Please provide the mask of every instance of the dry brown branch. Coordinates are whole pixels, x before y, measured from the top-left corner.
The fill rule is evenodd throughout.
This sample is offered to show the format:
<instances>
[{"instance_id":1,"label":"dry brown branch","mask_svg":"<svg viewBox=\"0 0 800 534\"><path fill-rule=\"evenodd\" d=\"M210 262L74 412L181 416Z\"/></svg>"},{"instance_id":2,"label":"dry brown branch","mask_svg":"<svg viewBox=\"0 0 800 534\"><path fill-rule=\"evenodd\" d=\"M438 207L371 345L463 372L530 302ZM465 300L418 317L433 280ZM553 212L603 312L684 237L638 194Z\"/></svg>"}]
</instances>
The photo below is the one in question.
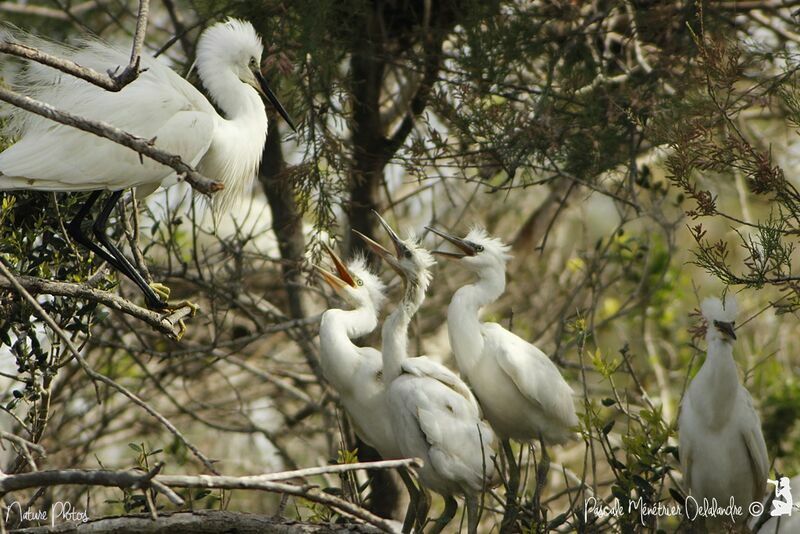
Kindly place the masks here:
<instances>
[{"instance_id":1,"label":"dry brown branch","mask_svg":"<svg viewBox=\"0 0 800 534\"><path fill-rule=\"evenodd\" d=\"M301 486L285 483L265 481L251 481L252 477L242 477L208 476L202 475L200 476L168 476L158 480L163 483L167 483L175 487L194 488L237 489L253 489L301 497L309 501L324 505L337 510L344 514L361 520L386 532L398 532L393 524L350 502L320 490L316 486L308 485Z\"/></svg>"},{"instance_id":2,"label":"dry brown branch","mask_svg":"<svg viewBox=\"0 0 800 534\"><path fill-rule=\"evenodd\" d=\"M137 19L137 23L133 41L131 55L129 64L123 72L119 75L110 72L109 75L115 81L117 85L123 87L137 78L140 72L140 57L145 37L149 12L149 0L140 0L139 5Z\"/></svg>"},{"instance_id":3,"label":"dry brown branch","mask_svg":"<svg viewBox=\"0 0 800 534\"><path fill-rule=\"evenodd\" d=\"M96 289L86 285L48 280L27 276L16 276L16 281L29 292L33 294L43 294L95 301L108 307L129 315L149 325L155 330L165 335L171 339L177 340L181 328L179 322L190 314L192 309L186 306L169 315L165 315L136 305L125 299L113 293ZM0 289L15 289L15 285L8 279L0 278Z\"/></svg>"},{"instance_id":4,"label":"dry brown branch","mask_svg":"<svg viewBox=\"0 0 800 534\"><path fill-rule=\"evenodd\" d=\"M150 472L126 471L91 470L54 470L40 471L10 475L0 474L0 493L6 493L23 489L65 485L81 485L114 487L135 489L152 488L166 496L173 504L180 506L184 504L184 500L172 490L153 478L161 469L164 464L158 464Z\"/></svg>"},{"instance_id":5,"label":"dry brown branch","mask_svg":"<svg viewBox=\"0 0 800 534\"><path fill-rule=\"evenodd\" d=\"M116 75L116 70L111 70L105 75L67 59L60 58L20 43L13 42L6 35L0 40L0 52L20 57L46 65L94 84L109 91L115 92L119 91L137 78L140 72L140 57L145 37L149 12L149 0L140 0L138 9L137 22L131 53L130 61L122 73ZM74 11L65 12L44 8L39 8L39 15L46 14L52 18L69 19L70 14L74 15Z\"/></svg>"},{"instance_id":6,"label":"dry brown branch","mask_svg":"<svg viewBox=\"0 0 800 534\"><path fill-rule=\"evenodd\" d=\"M262 482L283 481L295 478L302 478L324 474L342 473L361 470L391 469L405 467L421 467L423 462L419 459L411 458L410 459L390 460L367 462L361 462L345 464L338 464L265 474L239 477L212 477L220 480L224 479L230 483L242 485L232 489L248 489L248 485L257 484ZM165 483L173 483L169 477L165 475Z\"/></svg>"},{"instance_id":7,"label":"dry brown branch","mask_svg":"<svg viewBox=\"0 0 800 534\"><path fill-rule=\"evenodd\" d=\"M56 69L91 83L106 90L116 92L123 88L117 82L108 75L102 74L92 69L85 67L67 59L60 58L44 52L32 47L3 38L0 42L0 52L37 62Z\"/></svg>"},{"instance_id":8,"label":"dry brown branch","mask_svg":"<svg viewBox=\"0 0 800 534\"><path fill-rule=\"evenodd\" d=\"M88 120L55 108L48 104L38 101L0 86L0 99L17 107L65 125L77 128L120 144L173 169L178 173L180 179L185 179L196 190L207 195L222 190L224 186L221 182L210 180L182 161L180 157L156 148L151 141L133 135L104 122Z\"/></svg>"}]
</instances>

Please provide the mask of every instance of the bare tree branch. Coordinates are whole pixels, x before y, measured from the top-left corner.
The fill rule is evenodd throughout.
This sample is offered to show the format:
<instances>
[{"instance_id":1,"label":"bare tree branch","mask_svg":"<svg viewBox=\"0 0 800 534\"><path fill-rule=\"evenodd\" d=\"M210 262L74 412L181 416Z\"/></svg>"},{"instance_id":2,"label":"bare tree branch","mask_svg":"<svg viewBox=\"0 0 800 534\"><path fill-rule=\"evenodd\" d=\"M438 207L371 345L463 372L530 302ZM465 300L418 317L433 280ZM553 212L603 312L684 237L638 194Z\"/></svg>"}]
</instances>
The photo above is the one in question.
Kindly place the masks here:
<instances>
[{"instance_id":1,"label":"bare tree branch","mask_svg":"<svg viewBox=\"0 0 800 534\"><path fill-rule=\"evenodd\" d=\"M138 77L140 72L141 51L145 37L149 12L149 0L140 0L139 3L137 22L129 64L119 76L114 72L109 72L109 76L113 79L120 88L130 83Z\"/></svg>"},{"instance_id":2,"label":"bare tree branch","mask_svg":"<svg viewBox=\"0 0 800 534\"><path fill-rule=\"evenodd\" d=\"M59 110L48 104L38 101L0 86L0 99L20 108L65 125L74 127L118 143L173 169L178 173L180 179L185 179L196 190L204 194L216 193L224 188L224 184L206 178L184 162L179 156L171 154L155 147L151 141L133 135L104 122L85 119L64 111Z\"/></svg>"},{"instance_id":3,"label":"bare tree branch","mask_svg":"<svg viewBox=\"0 0 800 534\"><path fill-rule=\"evenodd\" d=\"M180 506L184 504L184 500L172 490L154 478L164 465L160 462L150 472L95 470L56 470L40 471L10 475L0 474L0 493L6 493L31 488L65 485L84 485L114 487L135 489L152 488L163 494L174 504Z\"/></svg>"},{"instance_id":4,"label":"bare tree branch","mask_svg":"<svg viewBox=\"0 0 800 534\"><path fill-rule=\"evenodd\" d=\"M190 314L192 310L189 306L184 307L172 314L166 315L138 306L123 298L113 293L96 289L85 285L48 280L26 276L16 276L16 281L29 292L33 294L44 294L89 300L97 302L131 316L149 325L154 329L172 339L177 340L181 330L180 321ZM8 279L0 279L0 289L15 289L15 284Z\"/></svg>"}]
</instances>

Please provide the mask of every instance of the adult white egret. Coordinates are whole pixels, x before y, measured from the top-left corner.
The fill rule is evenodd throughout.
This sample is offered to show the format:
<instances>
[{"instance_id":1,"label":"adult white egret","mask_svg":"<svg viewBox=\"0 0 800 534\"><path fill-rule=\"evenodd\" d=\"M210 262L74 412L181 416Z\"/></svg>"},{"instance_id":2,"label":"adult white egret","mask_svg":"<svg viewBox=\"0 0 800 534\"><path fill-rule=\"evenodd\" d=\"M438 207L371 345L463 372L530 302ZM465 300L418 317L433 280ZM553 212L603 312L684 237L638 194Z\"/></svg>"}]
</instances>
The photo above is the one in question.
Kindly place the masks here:
<instances>
[{"instance_id":1,"label":"adult white egret","mask_svg":"<svg viewBox=\"0 0 800 534\"><path fill-rule=\"evenodd\" d=\"M224 115L220 115L204 96L160 59L148 57L141 58L142 74L119 92L109 92L83 80L31 63L21 85L30 96L81 117L105 122L140 137L153 140L155 146L178 156L207 176L221 181L225 187L216 200L224 210L241 192L249 190L259 165L267 132L267 118L261 96L268 99L294 129L288 116L259 71L263 46L251 23L229 18L206 29L198 41L197 68L201 82ZM176 174L172 169L111 141L17 109L5 133L19 140L0 154L0 190L26 189L30 190L92 193L67 228L71 236L135 282L143 292L150 308L165 308L166 304L104 232L108 218L124 189L135 188L137 196L142 197L176 180ZM78 49L52 43L44 45L51 52L102 72L114 66L128 64L128 51L97 40L86 40ZM93 225L94 242L83 231L82 224L103 191L111 191Z\"/></svg>"},{"instance_id":2,"label":"adult white egret","mask_svg":"<svg viewBox=\"0 0 800 534\"><path fill-rule=\"evenodd\" d=\"M355 431L362 440L377 450L384 459L402 458L402 454L397 444L389 411L382 373L383 364L381 352L371 347L360 347L352 341L372 332L378 326L378 314L385 299L384 291L385 287L379 278L369 270L363 257L358 256L345 265L332 249L325 247L333 262L337 275L315 265L322 277L351 308L347 310L341 309L330 309L323 313L320 325L320 365L326 379L338 393L342 405L352 421Z\"/></svg>"},{"instance_id":3,"label":"adult white egret","mask_svg":"<svg viewBox=\"0 0 800 534\"><path fill-rule=\"evenodd\" d=\"M735 505L741 508L743 516L730 518L736 522L748 514L750 502L761 501L764 494L769 468L769 460L759 417L754 408L751 396L739 380L736 364L733 358L733 342L737 338L734 330L737 307L734 297L728 296L724 303L718 298L706 298L701 305L701 311L707 323L707 356L700 370L691 382L683 398L679 418L679 450L685 488L701 507L705 498L710 503L715 498L719 507L727 507L732 499Z\"/></svg>"},{"instance_id":4,"label":"adult white egret","mask_svg":"<svg viewBox=\"0 0 800 534\"><path fill-rule=\"evenodd\" d=\"M449 338L459 369L473 389L482 406L486 417L502 441L502 445L510 465L507 504L512 510L509 521L513 520L517 487L519 483L517 467L509 439L525 441L539 440L546 444L560 444L576 437L573 429L579 423L573 402L573 391L552 361L538 348L496 323L479 321L481 309L499 298L504 292L506 283L505 272L509 247L480 229L474 229L463 239L431 227L426 227L459 248L459 253L433 251L438 255L457 260L477 276L477 281L459 288L453 296L447 314Z\"/></svg>"},{"instance_id":5,"label":"adult white egret","mask_svg":"<svg viewBox=\"0 0 800 534\"><path fill-rule=\"evenodd\" d=\"M389 404L397 441L404 456L421 458L425 462L419 473L422 484L445 497L445 510L430 532L440 532L456 513L457 505L453 495L465 495L469 532L477 532L478 514L478 495L495 480L492 445L495 435L482 420L479 406L468 386L454 373L441 364L424 356L407 358L408 324L423 302L431 277L429 269L434 262L433 257L413 239L401 240L390 226L378 215L381 223L393 242L396 256L365 236L361 236L402 278L405 288L401 302L385 321L382 330L383 373L388 390Z\"/></svg>"}]
</instances>

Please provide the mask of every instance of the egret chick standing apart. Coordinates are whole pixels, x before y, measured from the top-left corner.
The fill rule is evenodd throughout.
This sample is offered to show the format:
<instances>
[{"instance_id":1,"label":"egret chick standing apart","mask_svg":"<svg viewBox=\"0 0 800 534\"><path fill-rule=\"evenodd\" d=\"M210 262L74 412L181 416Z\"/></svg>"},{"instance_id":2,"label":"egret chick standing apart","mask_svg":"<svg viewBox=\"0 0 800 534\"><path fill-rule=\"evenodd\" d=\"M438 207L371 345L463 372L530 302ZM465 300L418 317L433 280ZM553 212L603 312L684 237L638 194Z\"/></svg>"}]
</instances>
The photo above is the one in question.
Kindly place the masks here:
<instances>
[{"instance_id":1,"label":"egret chick standing apart","mask_svg":"<svg viewBox=\"0 0 800 534\"><path fill-rule=\"evenodd\" d=\"M378 326L378 313L384 300L384 285L379 278L369 271L362 257L358 257L345 265L333 251L325 247L335 266L337 275L316 266L323 278L352 309L348 310L330 309L323 313L320 325L320 363L324 376L337 392L344 409L348 414L359 437L379 452L384 459L402 458L402 454L397 445L389 412L382 372L383 363L380 351L370 347L358 347L352 340L367 335Z\"/></svg>"},{"instance_id":2,"label":"egret chick standing apart","mask_svg":"<svg viewBox=\"0 0 800 534\"><path fill-rule=\"evenodd\" d=\"M250 188L258 168L267 133L267 119L261 95L269 100L294 129L286 112L259 73L263 44L250 23L230 18L205 30L198 40L197 68L201 82L224 115L220 115L201 93L158 58L141 57L142 71L138 78L118 92L110 92L77 78L31 63L25 76L23 89L32 97L83 118L105 122L139 137L152 140L156 147L176 155L205 175L224 184L218 203L225 209L239 194ZM162 185L169 185L177 179L175 171L110 140L16 109L5 135L20 139L0 155L0 190L30 190L92 193L67 228L71 236L135 282L144 293L148 306L162 310L166 304L105 233L106 222L125 188L136 188L138 197L146 196ZM101 72L127 64L129 52L100 41L87 40L77 49L51 43L42 44L50 52ZM94 243L84 232L82 224L104 190L110 192L93 224Z\"/></svg>"},{"instance_id":3,"label":"egret chick standing apart","mask_svg":"<svg viewBox=\"0 0 800 534\"><path fill-rule=\"evenodd\" d=\"M516 498L519 475L509 438L525 441L540 440L547 444L559 444L575 438L573 428L579 425L573 402L573 391L552 361L539 349L496 323L481 322L479 318L483 307L495 301L503 294L506 285L505 272L509 247L480 229L474 229L463 239L428 226L431 231L444 238L459 249L459 253L433 251L439 255L456 260L477 276L477 280L457 290L452 298L447 314L449 338L459 369L473 389L482 406L487 419L503 442L503 446L510 468L507 502L507 514L503 525L510 529L515 516Z\"/></svg>"},{"instance_id":4,"label":"egret chick standing apart","mask_svg":"<svg viewBox=\"0 0 800 534\"><path fill-rule=\"evenodd\" d=\"M737 307L734 298L728 295L724 304L718 298L706 298L701 305L701 311L707 323L707 355L702 367L690 384L684 396L679 417L679 450L685 488L701 508L706 498L710 506L713 498L720 507L727 507L731 501L747 516L750 502L760 501L764 494L769 468L769 462L759 417L753 406L750 394L740 383L732 349L736 336L734 329ZM729 518L741 523L742 516Z\"/></svg>"},{"instance_id":5,"label":"egret chick standing apart","mask_svg":"<svg viewBox=\"0 0 800 534\"><path fill-rule=\"evenodd\" d=\"M454 373L439 363L423 356L408 359L407 348L409 323L423 302L431 277L429 269L434 262L432 256L413 239L401 240L390 226L380 217L381 223L393 242L396 256L368 238L362 237L403 279L405 290L399 306L387 317L382 328L382 351L384 366L384 379L388 388L389 403L396 439L404 456L421 458L425 463L419 474L423 484L445 497L446 509L431 532L439 532L455 515L457 504L452 495L465 495L469 532L476 533L479 518L477 497L495 478L492 445L494 434L481 419L480 409L468 386Z\"/></svg>"}]
</instances>

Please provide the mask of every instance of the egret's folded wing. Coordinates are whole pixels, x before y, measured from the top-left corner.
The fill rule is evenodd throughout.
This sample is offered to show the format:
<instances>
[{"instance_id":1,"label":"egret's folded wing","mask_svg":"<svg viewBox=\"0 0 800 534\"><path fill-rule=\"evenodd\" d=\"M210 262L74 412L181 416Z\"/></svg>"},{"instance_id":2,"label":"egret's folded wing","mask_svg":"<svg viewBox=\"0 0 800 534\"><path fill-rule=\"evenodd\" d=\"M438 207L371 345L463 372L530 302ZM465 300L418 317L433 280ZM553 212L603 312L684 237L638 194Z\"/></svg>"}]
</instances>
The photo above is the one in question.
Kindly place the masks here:
<instances>
[{"instance_id":1,"label":"egret's folded wing","mask_svg":"<svg viewBox=\"0 0 800 534\"><path fill-rule=\"evenodd\" d=\"M689 415L687 410L691 409L690 394L692 390L688 390L684 396L683 400L679 408L678 428L679 432L679 456L683 478L683 482L684 490L688 493L691 487L692 451L693 446L690 437L693 431L692 427L686 419Z\"/></svg>"},{"instance_id":2,"label":"egret's folded wing","mask_svg":"<svg viewBox=\"0 0 800 534\"><path fill-rule=\"evenodd\" d=\"M480 491L494 476L493 451L491 447L494 440L494 435L490 428L474 413L474 409L469 400L443 383L438 381L438 386L421 388L420 396L424 396L424 402L420 402L417 411L417 421L430 446L428 453L435 470L448 479L465 484L474 491Z\"/></svg>"},{"instance_id":3,"label":"egret's folded wing","mask_svg":"<svg viewBox=\"0 0 800 534\"><path fill-rule=\"evenodd\" d=\"M0 171L6 176L0 176L0 189L24 188L57 191L83 191L97 189L122 189L149 184L159 184L175 175L172 169L117 143L71 128L59 127L41 136L27 136L0 154ZM154 146L179 156L189 165L196 165L209 147L214 133L214 117L202 112L192 111L181 111L167 118L153 134Z\"/></svg>"},{"instance_id":4,"label":"egret's folded wing","mask_svg":"<svg viewBox=\"0 0 800 534\"><path fill-rule=\"evenodd\" d=\"M573 402L573 390L564 379L556 366L541 350L495 323L486 323L482 325L485 343L483 351L496 355L498 364L514 383L522 395L547 413L556 417L567 426L576 426L578 422Z\"/></svg>"},{"instance_id":5,"label":"egret's folded wing","mask_svg":"<svg viewBox=\"0 0 800 534\"><path fill-rule=\"evenodd\" d=\"M770 464L766 447L761 428L761 422L753 405L751 396L744 387L740 385L739 400L743 408L738 418L743 430L742 435L753 469L753 494L756 499L760 499L763 495L769 472Z\"/></svg>"},{"instance_id":6,"label":"egret's folded wing","mask_svg":"<svg viewBox=\"0 0 800 534\"><path fill-rule=\"evenodd\" d=\"M404 361L401 366L402 372L410 374L419 377L429 377L442 383L466 399L469 403L476 410L476 414L480 414L480 409L476 399L469 388L460 377L441 364L425 356L411 358Z\"/></svg>"}]
</instances>

